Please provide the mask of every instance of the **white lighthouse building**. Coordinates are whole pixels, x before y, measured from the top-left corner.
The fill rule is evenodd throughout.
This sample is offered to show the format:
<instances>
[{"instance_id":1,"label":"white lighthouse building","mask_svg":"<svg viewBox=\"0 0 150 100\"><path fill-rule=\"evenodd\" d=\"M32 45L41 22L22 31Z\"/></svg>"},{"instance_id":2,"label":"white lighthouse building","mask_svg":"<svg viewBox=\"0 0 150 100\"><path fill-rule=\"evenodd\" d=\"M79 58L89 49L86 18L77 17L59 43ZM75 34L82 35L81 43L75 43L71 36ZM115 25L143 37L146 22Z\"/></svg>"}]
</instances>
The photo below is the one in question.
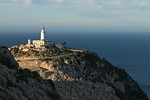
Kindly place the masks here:
<instances>
[{"instance_id":1,"label":"white lighthouse building","mask_svg":"<svg viewBox=\"0 0 150 100\"><path fill-rule=\"evenodd\" d=\"M35 47L43 47L45 44L45 30L44 25L41 30L41 34L39 35L41 35L40 40L33 40L32 42L34 46L35 44Z\"/></svg>"},{"instance_id":2,"label":"white lighthouse building","mask_svg":"<svg viewBox=\"0 0 150 100\"><path fill-rule=\"evenodd\" d=\"M51 47L49 46L53 47L53 45L54 45L59 48L62 49L65 47L65 42L61 43L53 43L53 41L47 40L45 40L45 32L46 34L45 30L44 25L41 30L40 37L40 39L38 40L32 40L28 39L28 44L27 44L24 46L20 48L24 50L22 51L28 51L32 49L37 50L46 50L44 49Z\"/></svg>"},{"instance_id":3,"label":"white lighthouse building","mask_svg":"<svg viewBox=\"0 0 150 100\"><path fill-rule=\"evenodd\" d=\"M45 30L44 25L41 30L41 41L44 41L45 39Z\"/></svg>"}]
</instances>

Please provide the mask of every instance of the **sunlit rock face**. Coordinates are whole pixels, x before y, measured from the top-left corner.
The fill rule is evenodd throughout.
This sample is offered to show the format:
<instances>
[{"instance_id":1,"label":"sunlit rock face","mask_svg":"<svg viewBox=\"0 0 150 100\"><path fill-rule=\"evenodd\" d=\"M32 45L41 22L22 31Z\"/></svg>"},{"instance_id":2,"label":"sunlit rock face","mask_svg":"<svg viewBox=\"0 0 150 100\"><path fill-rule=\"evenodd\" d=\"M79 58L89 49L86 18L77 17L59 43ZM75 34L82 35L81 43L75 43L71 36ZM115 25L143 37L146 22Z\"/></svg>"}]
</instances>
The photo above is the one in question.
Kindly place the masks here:
<instances>
[{"instance_id":1,"label":"sunlit rock face","mask_svg":"<svg viewBox=\"0 0 150 100\"><path fill-rule=\"evenodd\" d=\"M18 64L17 63L14 59L12 55L9 50L5 47L0 47L0 100L61 100L61 97L57 94L55 90L55 86L52 80L45 80L41 77L40 76L37 72L31 72L30 70L26 69L24 69L18 68Z\"/></svg>"},{"instance_id":2,"label":"sunlit rock face","mask_svg":"<svg viewBox=\"0 0 150 100\"><path fill-rule=\"evenodd\" d=\"M114 66L106 60L101 58L94 53L88 51L85 51L81 52L73 52L70 56L70 54L66 56L61 56L56 58L51 57L50 59L44 59L40 58L40 59L31 60L31 58L28 60L20 56L20 60L18 60L20 67L24 68L28 68L29 70L36 71L45 79L52 79L54 82L56 87L56 91L65 99L70 100L148 100L148 98L146 94L142 91L137 83L122 69L120 69ZM19 56L16 57L19 59ZM47 55L49 54L45 52Z\"/></svg>"}]
</instances>

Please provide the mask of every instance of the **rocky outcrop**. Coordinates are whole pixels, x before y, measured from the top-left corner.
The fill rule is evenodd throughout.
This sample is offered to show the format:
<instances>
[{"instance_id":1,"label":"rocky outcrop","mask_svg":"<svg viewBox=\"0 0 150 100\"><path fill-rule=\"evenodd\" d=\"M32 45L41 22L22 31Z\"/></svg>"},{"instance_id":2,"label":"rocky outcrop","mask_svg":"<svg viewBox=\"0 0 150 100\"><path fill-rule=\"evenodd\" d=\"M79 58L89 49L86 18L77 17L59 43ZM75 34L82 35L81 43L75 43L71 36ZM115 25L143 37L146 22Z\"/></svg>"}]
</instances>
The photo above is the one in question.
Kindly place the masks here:
<instances>
[{"instance_id":1,"label":"rocky outcrop","mask_svg":"<svg viewBox=\"0 0 150 100\"><path fill-rule=\"evenodd\" d=\"M0 100L61 100L60 96L56 93L53 81L49 80L45 80L41 77L40 76L37 72L31 72L31 71L27 69L23 69L19 68L18 70L18 65L11 54L9 50L5 47L0 47Z\"/></svg>"},{"instance_id":2,"label":"rocky outcrop","mask_svg":"<svg viewBox=\"0 0 150 100\"><path fill-rule=\"evenodd\" d=\"M3 46L1 47L0 45L0 63L3 65L5 65L10 68L14 69L18 69L18 65L16 61L15 61L13 56L9 50L8 51L7 47Z\"/></svg>"},{"instance_id":3,"label":"rocky outcrop","mask_svg":"<svg viewBox=\"0 0 150 100\"><path fill-rule=\"evenodd\" d=\"M64 57L64 56L59 58L53 59L49 59L41 60L43 59L35 60L19 60L18 62L22 68L27 68L33 71L37 71L43 78L47 79L51 79L55 82L56 90L63 98L71 100L148 100L148 98L146 94L142 91L137 83L122 69L120 69L114 66L110 63L104 59L102 59L95 54L91 52L87 51L82 51L84 52L73 52L73 55L68 56Z\"/></svg>"}]
</instances>

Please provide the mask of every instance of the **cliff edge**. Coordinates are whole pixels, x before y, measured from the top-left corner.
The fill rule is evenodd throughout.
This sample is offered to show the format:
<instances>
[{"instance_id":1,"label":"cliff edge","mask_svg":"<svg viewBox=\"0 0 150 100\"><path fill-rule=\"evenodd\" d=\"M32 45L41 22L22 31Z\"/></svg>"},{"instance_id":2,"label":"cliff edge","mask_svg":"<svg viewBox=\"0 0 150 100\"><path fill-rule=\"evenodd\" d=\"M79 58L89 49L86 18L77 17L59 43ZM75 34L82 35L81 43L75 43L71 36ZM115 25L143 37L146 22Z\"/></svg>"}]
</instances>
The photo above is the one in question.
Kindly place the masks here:
<instances>
[{"instance_id":1,"label":"cliff edge","mask_svg":"<svg viewBox=\"0 0 150 100\"><path fill-rule=\"evenodd\" d=\"M86 50L81 52L82 51L69 51L68 49L64 50L54 49L42 51L35 51L31 50L31 51L24 52L20 50L14 51L13 47L11 50L15 57L21 68L26 68L32 71L36 71L45 79L51 79L55 82L56 90L62 97L63 98L67 100L148 100L148 99L147 95L143 92L139 86L136 81L135 81L122 69L118 68L114 66L106 60L101 58L96 54L92 52Z\"/></svg>"}]
</instances>

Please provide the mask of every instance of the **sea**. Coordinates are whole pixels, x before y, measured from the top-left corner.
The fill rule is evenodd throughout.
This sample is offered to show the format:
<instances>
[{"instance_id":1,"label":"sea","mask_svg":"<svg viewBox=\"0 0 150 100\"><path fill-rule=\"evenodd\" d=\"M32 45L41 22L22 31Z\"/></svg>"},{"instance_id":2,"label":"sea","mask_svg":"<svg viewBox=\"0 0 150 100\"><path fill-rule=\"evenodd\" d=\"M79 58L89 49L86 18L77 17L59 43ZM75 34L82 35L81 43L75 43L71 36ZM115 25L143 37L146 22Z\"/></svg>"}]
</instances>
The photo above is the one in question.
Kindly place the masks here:
<instances>
[{"instance_id":1,"label":"sea","mask_svg":"<svg viewBox=\"0 0 150 100\"><path fill-rule=\"evenodd\" d=\"M47 40L51 40L57 43L60 42L66 42L66 46L75 49L85 50L89 50L98 54L101 58L105 58L106 59L110 62L117 67L124 69L134 80L138 82L138 83L144 92L145 90L146 94L150 97L150 33L142 33L131 32L133 33L127 32L112 32L106 33L108 32L92 33L73 33L69 32L71 33L52 33L46 34L46 38ZM11 33L5 33L7 34L0 33L0 45L9 47L20 44L26 44L28 39L36 40L40 38L40 37L39 33L28 34L22 33L15 33L9 32Z\"/></svg>"}]
</instances>

